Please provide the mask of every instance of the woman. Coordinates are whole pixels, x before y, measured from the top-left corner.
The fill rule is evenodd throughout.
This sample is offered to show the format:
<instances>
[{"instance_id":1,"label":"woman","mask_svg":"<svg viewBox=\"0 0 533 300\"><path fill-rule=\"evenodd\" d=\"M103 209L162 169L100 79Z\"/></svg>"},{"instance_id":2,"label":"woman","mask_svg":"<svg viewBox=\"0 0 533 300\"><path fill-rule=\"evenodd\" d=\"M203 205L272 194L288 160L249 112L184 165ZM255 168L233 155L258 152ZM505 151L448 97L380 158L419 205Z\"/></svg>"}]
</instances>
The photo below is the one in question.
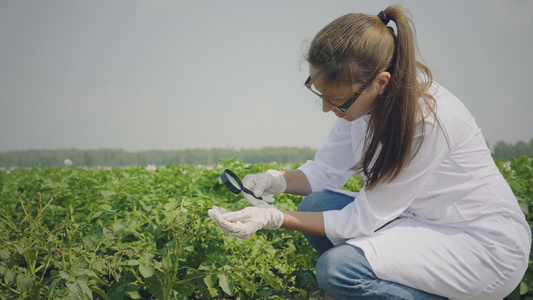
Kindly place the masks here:
<instances>
[{"instance_id":1,"label":"woman","mask_svg":"<svg viewBox=\"0 0 533 300\"><path fill-rule=\"evenodd\" d=\"M323 112L333 111L338 119L325 145L316 154L314 161L309 161L296 170L282 172L270 170L263 174L246 175L243 184L264 201L242 194L254 206L235 212L226 212L223 208L213 207L209 212L210 216L225 233L246 239L259 229L289 228L303 232L312 246L321 254L316 269L319 285L332 297L339 299L361 298L374 299L502 299L518 285L528 266L531 232L512 192L495 165L479 128L466 108L455 96L433 81L430 71L416 60L414 35L409 20L400 7L391 6L377 15L351 14L338 18L321 30L311 43L307 59L310 65L310 76L304 85L323 99ZM269 204L274 201L273 195L284 192L305 196L297 212L281 211ZM366 184L358 194L339 190L354 172L361 172ZM387 25L390 20L396 24L396 33Z\"/></svg>"}]
</instances>

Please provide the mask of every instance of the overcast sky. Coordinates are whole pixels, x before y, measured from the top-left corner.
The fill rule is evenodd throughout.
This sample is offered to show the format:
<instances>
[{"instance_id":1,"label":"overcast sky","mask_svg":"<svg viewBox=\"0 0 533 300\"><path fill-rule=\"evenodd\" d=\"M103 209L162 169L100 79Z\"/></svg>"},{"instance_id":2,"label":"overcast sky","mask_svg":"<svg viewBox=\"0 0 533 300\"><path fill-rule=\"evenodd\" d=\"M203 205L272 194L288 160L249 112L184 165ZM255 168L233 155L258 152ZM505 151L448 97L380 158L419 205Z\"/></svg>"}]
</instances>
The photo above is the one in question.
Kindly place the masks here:
<instances>
[{"instance_id":1,"label":"overcast sky","mask_svg":"<svg viewBox=\"0 0 533 300\"><path fill-rule=\"evenodd\" d=\"M391 3L399 3L409 10L415 23L419 47L425 61L434 73L436 80L459 97L472 112L490 145L500 141L512 143L522 140L528 142L533 138L533 103L531 74L533 70L533 0L361 1L349 0L327 1L309 0L281 1L123 0L32 0L0 0L0 151L32 149L94 149L107 148L134 151L154 149L171 150L202 148L254 149L269 146L291 146L319 148L325 140L336 118L332 113L324 114L316 103L316 97L303 87L309 68L302 58L308 43L320 29L339 16L352 12L377 13Z\"/></svg>"}]
</instances>

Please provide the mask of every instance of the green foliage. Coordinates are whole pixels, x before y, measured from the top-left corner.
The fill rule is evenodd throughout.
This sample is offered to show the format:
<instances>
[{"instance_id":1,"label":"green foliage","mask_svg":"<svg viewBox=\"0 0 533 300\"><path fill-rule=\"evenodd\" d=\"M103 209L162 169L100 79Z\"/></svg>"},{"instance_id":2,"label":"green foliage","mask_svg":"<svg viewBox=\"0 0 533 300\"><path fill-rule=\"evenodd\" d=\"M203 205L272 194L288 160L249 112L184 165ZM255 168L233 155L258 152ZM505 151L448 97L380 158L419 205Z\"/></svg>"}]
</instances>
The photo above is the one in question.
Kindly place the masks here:
<instances>
[{"instance_id":1,"label":"green foliage","mask_svg":"<svg viewBox=\"0 0 533 300\"><path fill-rule=\"evenodd\" d=\"M0 291L0 299L143 299L263 299L309 298L317 288L314 270L318 254L310 247L301 234L287 230L261 230L246 241L224 235L207 216L207 210L215 204L234 211L249 205L242 197L232 194L220 183L219 174L225 168L231 168L239 177L251 173L263 172L270 168L281 169L294 169L296 164L261 164L247 165L234 159L223 159L212 169L181 165L171 165L152 171L140 167L104 169L56 168L39 165L35 168L0 171ZM533 159L523 155L510 160L496 159L496 163L517 197L529 223L533 225ZM533 265L531 265L518 288L505 299L533 299ZM279 195L275 204L281 209L295 210L301 200L299 196ZM352 176L346 187L357 191L362 185L361 176Z\"/></svg>"},{"instance_id":2,"label":"green foliage","mask_svg":"<svg viewBox=\"0 0 533 300\"><path fill-rule=\"evenodd\" d=\"M152 171L139 167L110 169L56 168L41 165L32 169L19 169L0 172L0 299L92 299L97 296L102 299L138 299L273 298L308 298L316 287L314 268L318 256L299 233L283 230L258 232L247 241L224 235L207 216L207 210L214 205L237 211L248 205L245 200L227 190L220 181L219 175L224 168L230 168L241 176L251 173L263 172L270 168L291 169L298 165L247 165L234 159L223 159L212 169L180 165L171 165ZM296 209L302 198L288 195L279 195L277 205L282 209Z\"/></svg>"},{"instance_id":3,"label":"green foliage","mask_svg":"<svg viewBox=\"0 0 533 300\"><path fill-rule=\"evenodd\" d=\"M521 207L531 228L533 228L533 158L530 156L520 156L510 160L498 159L494 159L505 179L506 179L518 200ZM522 281L512 294L505 298L506 300L527 299L533 299L533 251L530 252L529 267Z\"/></svg>"}]
</instances>

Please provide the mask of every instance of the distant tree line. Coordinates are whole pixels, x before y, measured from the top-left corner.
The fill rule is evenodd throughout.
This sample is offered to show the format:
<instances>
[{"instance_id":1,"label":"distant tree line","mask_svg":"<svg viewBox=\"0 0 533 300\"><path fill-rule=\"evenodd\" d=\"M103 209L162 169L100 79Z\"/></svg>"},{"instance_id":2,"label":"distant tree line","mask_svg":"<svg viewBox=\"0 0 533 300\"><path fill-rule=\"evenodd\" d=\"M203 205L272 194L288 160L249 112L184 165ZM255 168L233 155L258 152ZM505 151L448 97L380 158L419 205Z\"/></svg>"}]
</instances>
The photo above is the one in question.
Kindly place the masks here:
<instances>
[{"instance_id":1,"label":"distant tree line","mask_svg":"<svg viewBox=\"0 0 533 300\"><path fill-rule=\"evenodd\" d=\"M0 152L0 167L35 167L38 163L53 167L65 166L65 159L72 160L74 166L85 166L89 167L106 166L112 167L145 166L149 164L162 165L174 164L195 165L214 165L222 158L231 158L235 157L240 160L251 164L276 162L281 163L301 163L313 158L316 150L306 147L302 148L294 147L269 147L261 149L236 150L228 149L195 149L170 151L156 150L132 152L110 149L88 150L28 150ZM493 157L507 159L523 155L533 156L533 139L528 143L521 141L511 145L501 141L495 144L492 150Z\"/></svg>"},{"instance_id":2,"label":"distant tree line","mask_svg":"<svg viewBox=\"0 0 533 300\"><path fill-rule=\"evenodd\" d=\"M498 158L508 159L524 155L533 156L533 137L529 143L524 142L520 141L515 144L508 144L501 141L495 144L493 148L492 155L493 157Z\"/></svg>"},{"instance_id":3,"label":"distant tree line","mask_svg":"<svg viewBox=\"0 0 533 300\"><path fill-rule=\"evenodd\" d=\"M14 167L34 167L38 164L55 167L65 166L65 160L70 160L73 166L84 166L91 167L104 166L112 167L145 166L149 164L162 165L174 164L193 165L214 165L222 158L231 158L235 157L240 160L251 164L276 162L281 163L300 163L313 158L317 149L292 147L269 147L261 149L242 150L220 149L198 149L167 151L157 150L134 152L110 149L88 150L28 150L0 152L0 166L5 168Z\"/></svg>"}]
</instances>

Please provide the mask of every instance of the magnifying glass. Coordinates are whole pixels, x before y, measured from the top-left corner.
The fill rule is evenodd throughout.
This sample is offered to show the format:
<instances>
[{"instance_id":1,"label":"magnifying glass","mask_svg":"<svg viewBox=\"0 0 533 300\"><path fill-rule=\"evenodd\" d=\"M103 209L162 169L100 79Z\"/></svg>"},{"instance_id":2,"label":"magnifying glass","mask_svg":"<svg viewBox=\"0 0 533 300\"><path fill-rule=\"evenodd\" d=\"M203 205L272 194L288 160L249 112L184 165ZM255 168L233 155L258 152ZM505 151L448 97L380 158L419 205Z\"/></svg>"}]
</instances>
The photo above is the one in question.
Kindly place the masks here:
<instances>
[{"instance_id":1,"label":"magnifying glass","mask_svg":"<svg viewBox=\"0 0 533 300\"><path fill-rule=\"evenodd\" d=\"M220 175L221 179L224 184L232 193L237 194L241 193L243 191L253 196L258 200L262 200L262 197L256 197L253 193L253 192L243 186L242 182L238 176L230 170L229 169L225 169Z\"/></svg>"}]
</instances>

